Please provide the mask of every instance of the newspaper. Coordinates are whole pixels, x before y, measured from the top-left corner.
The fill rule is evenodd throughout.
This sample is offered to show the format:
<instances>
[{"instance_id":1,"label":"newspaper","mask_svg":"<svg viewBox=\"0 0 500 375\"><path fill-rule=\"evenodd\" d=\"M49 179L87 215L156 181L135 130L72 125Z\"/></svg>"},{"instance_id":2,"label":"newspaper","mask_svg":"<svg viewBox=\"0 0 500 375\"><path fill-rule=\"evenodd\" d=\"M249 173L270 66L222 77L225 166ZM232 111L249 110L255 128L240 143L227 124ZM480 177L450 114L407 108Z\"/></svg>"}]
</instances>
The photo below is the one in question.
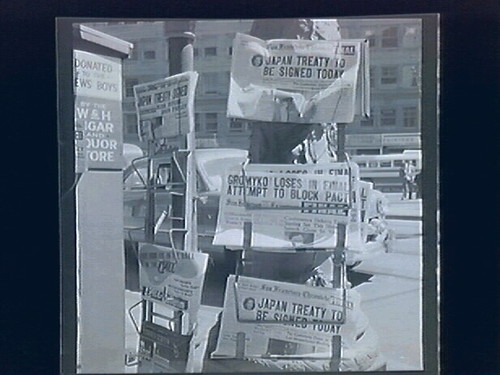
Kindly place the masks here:
<instances>
[{"instance_id":1,"label":"newspaper","mask_svg":"<svg viewBox=\"0 0 500 375\"><path fill-rule=\"evenodd\" d=\"M201 297L208 258L208 254L173 250L162 246L147 244L140 244L139 252L140 268L140 286L143 299L158 303L186 313L189 330L193 329L201 302Z\"/></svg>"},{"instance_id":2,"label":"newspaper","mask_svg":"<svg viewBox=\"0 0 500 375\"><path fill-rule=\"evenodd\" d=\"M362 245L356 233L360 216L353 213L351 207L356 200L359 169L355 163L330 163L322 165L271 165L249 164L244 168L234 168L227 171L222 187L217 226L213 244L239 247L243 246L245 222L251 224L251 247L291 249L299 247L316 248L333 248L336 243L337 223L348 224L347 243L357 247Z\"/></svg>"},{"instance_id":3,"label":"newspaper","mask_svg":"<svg viewBox=\"0 0 500 375\"><path fill-rule=\"evenodd\" d=\"M324 358L330 357L332 336L340 334L345 345L352 345L359 330L363 329L362 324L355 324L361 321L359 308L360 296L355 290L345 290L347 295L343 295L341 290L308 286L240 276L237 280L237 289L235 288L236 276L230 275L227 281L220 332L216 349L212 354L212 358L235 357L240 354L245 358L280 356L309 355ZM237 337L244 333L244 349L237 342ZM237 354L237 347L244 352Z\"/></svg>"},{"instance_id":4,"label":"newspaper","mask_svg":"<svg viewBox=\"0 0 500 375\"><path fill-rule=\"evenodd\" d=\"M305 123L340 122L352 123L355 113L361 108L366 109L366 99L356 102L356 95L367 95L367 65L364 60L367 54L367 46L363 40L318 41L277 39L265 41L248 35L238 33L233 43L233 54L227 116L231 117L263 121Z\"/></svg>"},{"instance_id":5,"label":"newspaper","mask_svg":"<svg viewBox=\"0 0 500 375\"><path fill-rule=\"evenodd\" d=\"M135 103L138 116L138 134L142 141L146 140L159 139L187 134L190 130L190 124L194 122L193 116L194 100L194 96L198 75L196 72L185 72L167 78L134 86Z\"/></svg>"}]
</instances>

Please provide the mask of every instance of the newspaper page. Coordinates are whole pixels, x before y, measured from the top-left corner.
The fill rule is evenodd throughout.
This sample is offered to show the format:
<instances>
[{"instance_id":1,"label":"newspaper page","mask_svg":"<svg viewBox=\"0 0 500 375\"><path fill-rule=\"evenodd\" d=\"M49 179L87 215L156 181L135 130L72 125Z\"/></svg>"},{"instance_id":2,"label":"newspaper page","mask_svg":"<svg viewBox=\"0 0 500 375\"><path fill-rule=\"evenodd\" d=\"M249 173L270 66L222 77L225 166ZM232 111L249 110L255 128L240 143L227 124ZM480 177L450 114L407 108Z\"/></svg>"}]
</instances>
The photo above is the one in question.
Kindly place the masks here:
<instances>
[{"instance_id":1,"label":"newspaper page","mask_svg":"<svg viewBox=\"0 0 500 375\"><path fill-rule=\"evenodd\" d=\"M332 335L341 334L346 346L352 345L357 331L363 329L362 325L356 325L364 319L357 314L362 314L358 309L360 300L359 295L355 290L347 290L345 297L340 290L302 285L240 276L237 280L233 274L227 280L221 329L216 349L212 356L213 358L236 357L237 338L238 334L245 333L244 358L272 357L273 355L290 356L308 355L319 358L330 358Z\"/></svg>"},{"instance_id":2,"label":"newspaper page","mask_svg":"<svg viewBox=\"0 0 500 375\"><path fill-rule=\"evenodd\" d=\"M194 104L194 96L198 75L196 72L184 72L167 78L134 86L135 101L138 118L138 134L142 140L149 139L158 139L187 134L189 132L190 116L192 116Z\"/></svg>"},{"instance_id":3,"label":"newspaper page","mask_svg":"<svg viewBox=\"0 0 500 375\"><path fill-rule=\"evenodd\" d=\"M162 304L187 313L189 330L193 329L196 322L198 312L201 302L201 296L209 254L180 251L161 246L142 243L139 250L140 272L140 286L143 299Z\"/></svg>"},{"instance_id":4,"label":"newspaper page","mask_svg":"<svg viewBox=\"0 0 500 375\"><path fill-rule=\"evenodd\" d=\"M365 67L361 52L365 46L361 40L316 41L279 39L266 41L248 35L237 33L234 42L227 116L231 117L263 121L305 123L339 122L352 122L356 111L356 89L358 84L360 68Z\"/></svg>"},{"instance_id":5,"label":"newspaper page","mask_svg":"<svg viewBox=\"0 0 500 375\"><path fill-rule=\"evenodd\" d=\"M359 216L350 208L356 200L359 171L355 163L330 163L323 165L270 165L248 164L244 170L237 168L228 171L223 182L217 226L213 244L239 247L243 246L244 228L245 223L252 223L251 243L252 247L281 248L309 247L316 248L333 248L336 242L336 227L338 223L348 224L347 244L358 248L362 246L359 236Z\"/></svg>"}]
</instances>

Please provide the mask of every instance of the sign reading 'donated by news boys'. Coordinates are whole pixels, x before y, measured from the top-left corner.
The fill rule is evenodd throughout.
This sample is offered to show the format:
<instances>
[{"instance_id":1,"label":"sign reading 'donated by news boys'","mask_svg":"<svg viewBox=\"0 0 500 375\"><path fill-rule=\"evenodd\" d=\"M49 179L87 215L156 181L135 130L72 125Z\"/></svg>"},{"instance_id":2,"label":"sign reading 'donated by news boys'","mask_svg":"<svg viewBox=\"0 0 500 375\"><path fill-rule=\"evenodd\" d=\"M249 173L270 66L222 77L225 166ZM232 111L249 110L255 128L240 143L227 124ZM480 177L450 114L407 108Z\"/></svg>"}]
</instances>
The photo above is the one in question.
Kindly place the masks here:
<instances>
[{"instance_id":1,"label":"sign reading 'donated by news boys'","mask_svg":"<svg viewBox=\"0 0 500 375\"><path fill-rule=\"evenodd\" d=\"M74 82L75 102L74 106L75 114L75 162L76 172L81 173L89 169L123 169L123 156L122 111L121 104L122 94L121 59L109 57L82 51L75 50L73 55L74 69Z\"/></svg>"},{"instance_id":2,"label":"sign reading 'donated by news boys'","mask_svg":"<svg viewBox=\"0 0 500 375\"><path fill-rule=\"evenodd\" d=\"M222 187L217 226L213 244L231 246L243 246L245 223L251 223L251 246L271 248L295 248L299 247L320 248L330 248L335 246L337 224L355 221L359 217L352 215L350 210L356 189L356 181L359 175L357 165L350 163L333 163L322 165L272 165L250 164L246 166L244 171L240 168L231 169L226 172Z\"/></svg>"},{"instance_id":3,"label":"sign reading 'donated by news boys'","mask_svg":"<svg viewBox=\"0 0 500 375\"><path fill-rule=\"evenodd\" d=\"M326 288L320 288L303 285L239 276L235 289L236 277L230 274L227 281L221 327L216 349L212 354L212 358L236 357L238 333L245 333L244 357L249 358L270 355L302 355L323 353L327 358L331 353L332 335L340 334L344 343L348 346L354 342L357 328L354 322L360 318L352 313L357 310L360 300L359 294L351 289L347 290L345 300L341 290ZM283 324L268 324L274 322Z\"/></svg>"},{"instance_id":4,"label":"sign reading 'donated by news boys'","mask_svg":"<svg viewBox=\"0 0 500 375\"><path fill-rule=\"evenodd\" d=\"M141 244L139 250L140 272L140 286L143 299L169 306L187 313L189 325L189 329L193 328L196 321L196 317L201 303L201 297L208 258L208 254L178 251L165 247L148 244Z\"/></svg>"},{"instance_id":5,"label":"sign reading 'donated by news boys'","mask_svg":"<svg viewBox=\"0 0 500 375\"><path fill-rule=\"evenodd\" d=\"M233 43L233 51L230 88L227 116L253 120L300 123L341 122L352 122L356 110L356 95L366 94L367 67L365 60L367 53L367 44L361 40L312 41L308 40L289 40L279 39L266 41L250 36L238 33ZM358 84L359 80L363 80L363 86ZM361 113L365 114L364 105Z\"/></svg>"},{"instance_id":6,"label":"sign reading 'donated by news boys'","mask_svg":"<svg viewBox=\"0 0 500 375\"><path fill-rule=\"evenodd\" d=\"M138 118L138 133L142 140L151 140L177 136L187 134L190 130L190 124L194 122L194 96L198 75L196 72L185 72L167 78L134 86L135 101Z\"/></svg>"}]
</instances>

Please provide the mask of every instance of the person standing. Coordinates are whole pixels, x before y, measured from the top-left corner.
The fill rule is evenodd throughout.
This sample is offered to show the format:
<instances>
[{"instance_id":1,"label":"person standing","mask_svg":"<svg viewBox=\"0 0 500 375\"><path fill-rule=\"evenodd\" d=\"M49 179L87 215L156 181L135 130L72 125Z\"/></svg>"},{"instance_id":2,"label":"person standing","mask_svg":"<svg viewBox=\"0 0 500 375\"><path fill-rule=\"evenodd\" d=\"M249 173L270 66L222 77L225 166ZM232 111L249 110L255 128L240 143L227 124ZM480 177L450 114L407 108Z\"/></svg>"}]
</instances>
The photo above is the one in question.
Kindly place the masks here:
<instances>
[{"instance_id":1,"label":"person standing","mask_svg":"<svg viewBox=\"0 0 500 375\"><path fill-rule=\"evenodd\" d=\"M251 133L249 156L252 163L269 164L292 164L295 156L291 151L308 136L318 124L252 121L250 125ZM332 40L340 38L338 23L334 20L290 19L260 19L254 21L249 35L265 40L274 39Z\"/></svg>"}]
</instances>

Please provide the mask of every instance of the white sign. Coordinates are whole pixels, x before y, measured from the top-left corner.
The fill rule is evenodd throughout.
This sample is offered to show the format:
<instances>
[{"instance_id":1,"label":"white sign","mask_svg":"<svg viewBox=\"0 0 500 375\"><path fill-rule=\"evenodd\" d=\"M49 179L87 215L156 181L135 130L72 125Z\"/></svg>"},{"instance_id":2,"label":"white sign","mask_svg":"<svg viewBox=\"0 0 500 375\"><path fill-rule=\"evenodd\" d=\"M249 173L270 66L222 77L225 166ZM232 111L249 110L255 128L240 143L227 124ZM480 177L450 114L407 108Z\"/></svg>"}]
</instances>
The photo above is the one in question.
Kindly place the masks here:
<instances>
[{"instance_id":1,"label":"white sign","mask_svg":"<svg viewBox=\"0 0 500 375\"><path fill-rule=\"evenodd\" d=\"M368 93L366 81L367 77L365 59L367 55L367 44L361 40L314 41L304 40L287 40L281 39L265 41L245 34L237 34L233 44L233 52L230 89L227 116L231 117L265 121L304 123L343 122L352 122L355 112L361 107L366 107L365 99L356 103L356 95ZM357 87L364 92L357 92ZM359 84L359 80L363 80L363 84Z\"/></svg>"},{"instance_id":2,"label":"white sign","mask_svg":"<svg viewBox=\"0 0 500 375\"><path fill-rule=\"evenodd\" d=\"M185 72L163 79L134 86L134 90L138 120L138 133L142 140L147 139L160 139L180 135L184 135L191 131L194 131L194 96L198 75L196 72Z\"/></svg>"},{"instance_id":3,"label":"white sign","mask_svg":"<svg viewBox=\"0 0 500 375\"><path fill-rule=\"evenodd\" d=\"M236 291L235 286L236 276L230 275L227 281L221 327L216 349L211 358L231 358L236 356L238 334L244 334L244 358L253 358L274 355L314 355L325 358L330 357L332 336L338 334L342 336L343 343L348 346L354 342L356 334L355 319L359 318L353 312L359 308L360 296L355 290L348 289L344 297L340 289L320 288L303 285L239 276Z\"/></svg>"},{"instance_id":4,"label":"white sign","mask_svg":"<svg viewBox=\"0 0 500 375\"><path fill-rule=\"evenodd\" d=\"M74 80L75 94L78 96L83 96L110 100L121 101L122 97L121 73L121 59L104 56L82 51L74 50Z\"/></svg>"},{"instance_id":5,"label":"white sign","mask_svg":"<svg viewBox=\"0 0 500 375\"><path fill-rule=\"evenodd\" d=\"M244 173L241 168L228 170L223 181L217 226L213 244L240 247L244 244L244 230L246 222L251 225L251 247L257 247L290 249L299 247L318 248L333 248L336 243L336 224L359 220L359 216L353 216L349 209L357 185L355 181L359 179L359 170L354 163L330 163L322 165L270 165L250 164L246 166ZM348 236L348 241L355 236Z\"/></svg>"},{"instance_id":6,"label":"white sign","mask_svg":"<svg viewBox=\"0 0 500 375\"><path fill-rule=\"evenodd\" d=\"M87 52L74 50L73 63L75 103L74 107L75 135L75 162L76 172L81 173L89 169L115 169L120 170L124 167L123 152L123 127L121 102L122 94L121 59L103 56Z\"/></svg>"},{"instance_id":7,"label":"white sign","mask_svg":"<svg viewBox=\"0 0 500 375\"><path fill-rule=\"evenodd\" d=\"M166 247L148 244L141 244L139 250L140 272L140 286L143 299L169 306L187 313L190 331L194 327L201 302L201 297L208 258L208 254L172 250Z\"/></svg>"}]
</instances>

